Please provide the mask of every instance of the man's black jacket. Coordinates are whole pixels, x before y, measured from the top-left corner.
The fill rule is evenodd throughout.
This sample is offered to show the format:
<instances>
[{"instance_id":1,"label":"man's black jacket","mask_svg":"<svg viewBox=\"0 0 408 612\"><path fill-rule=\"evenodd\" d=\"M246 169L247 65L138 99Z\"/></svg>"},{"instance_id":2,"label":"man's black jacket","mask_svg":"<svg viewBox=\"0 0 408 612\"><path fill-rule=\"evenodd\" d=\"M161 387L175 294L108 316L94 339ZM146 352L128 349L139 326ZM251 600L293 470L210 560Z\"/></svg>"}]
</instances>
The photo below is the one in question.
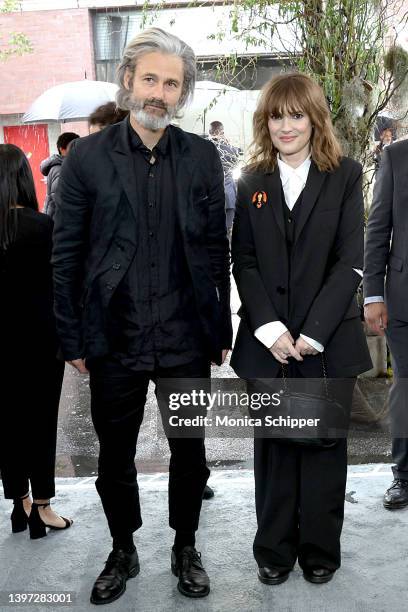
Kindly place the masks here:
<instances>
[{"instance_id":1,"label":"man's black jacket","mask_svg":"<svg viewBox=\"0 0 408 612\"><path fill-rule=\"evenodd\" d=\"M137 247L136 217L132 202L137 183L127 133L127 122L125 120L93 135L74 141L62 168L57 199L52 262L54 269L55 312L63 355L66 360L95 357L108 353L107 322L108 307L113 293L129 267ZM232 336L230 301L229 253L224 206L223 170L215 146L210 142L170 125L171 135L171 156L175 180L174 185L177 216L205 341L203 348L215 363L220 363L222 348L231 348Z\"/></svg>"}]
</instances>

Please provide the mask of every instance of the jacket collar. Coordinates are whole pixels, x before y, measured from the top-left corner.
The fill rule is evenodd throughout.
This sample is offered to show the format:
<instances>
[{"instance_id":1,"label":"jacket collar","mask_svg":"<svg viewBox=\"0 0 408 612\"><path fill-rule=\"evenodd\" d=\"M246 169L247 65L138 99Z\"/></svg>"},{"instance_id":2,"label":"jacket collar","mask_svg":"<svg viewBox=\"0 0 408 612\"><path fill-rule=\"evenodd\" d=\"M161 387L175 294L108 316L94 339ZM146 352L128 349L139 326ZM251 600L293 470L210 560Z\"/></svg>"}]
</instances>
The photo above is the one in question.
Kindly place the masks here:
<instances>
[{"instance_id":1,"label":"jacket collar","mask_svg":"<svg viewBox=\"0 0 408 612\"><path fill-rule=\"evenodd\" d=\"M302 202L299 208L299 216L297 221L295 230L294 243L296 243L314 207L328 172L320 172L312 159L311 161L310 168L305 186L303 192ZM285 236L285 225L283 213L282 198L282 183L278 165L276 165L273 171L264 173L263 180L270 195L271 208L277 224L283 236Z\"/></svg>"},{"instance_id":2,"label":"jacket collar","mask_svg":"<svg viewBox=\"0 0 408 612\"><path fill-rule=\"evenodd\" d=\"M176 192L177 194L176 201L180 220L182 227L185 223L187 203L191 184L191 177L195 161L191 152L188 134L179 128L171 125L168 127L169 147ZM109 149L109 154L115 167L135 217L137 219L135 207L135 195L137 187L137 178L135 174L133 160L133 152L131 147L129 129L128 125L129 119L125 118L119 125L115 133L115 139L112 148ZM187 157L189 163L183 163Z\"/></svg>"}]
</instances>

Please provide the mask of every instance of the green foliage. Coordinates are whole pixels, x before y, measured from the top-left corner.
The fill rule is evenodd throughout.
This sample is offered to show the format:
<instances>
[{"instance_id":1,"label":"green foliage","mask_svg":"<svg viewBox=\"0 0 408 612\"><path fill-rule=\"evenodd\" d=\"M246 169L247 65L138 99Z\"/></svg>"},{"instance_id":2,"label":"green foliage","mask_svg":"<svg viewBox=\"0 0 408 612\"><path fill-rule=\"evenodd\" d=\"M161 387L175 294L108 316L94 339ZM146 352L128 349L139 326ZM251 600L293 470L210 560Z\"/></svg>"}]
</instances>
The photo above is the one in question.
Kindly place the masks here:
<instances>
[{"instance_id":1,"label":"green foliage","mask_svg":"<svg viewBox=\"0 0 408 612\"><path fill-rule=\"evenodd\" d=\"M19 10L20 4L19 0L3 0L3 1L0 5L0 13L7 13Z\"/></svg>"},{"instance_id":2,"label":"green foliage","mask_svg":"<svg viewBox=\"0 0 408 612\"><path fill-rule=\"evenodd\" d=\"M27 53L33 53L33 48L29 40L25 34L17 32L10 33L10 35L7 48L4 50L0 50L0 61L6 61L9 57L17 55L21 56Z\"/></svg>"},{"instance_id":3,"label":"green foliage","mask_svg":"<svg viewBox=\"0 0 408 612\"><path fill-rule=\"evenodd\" d=\"M275 54L277 47L285 50L281 54L284 58L283 67L302 71L314 77L323 88L331 110L333 122L336 128L345 153L361 161L369 175L372 164L371 143L373 131L378 115L385 109L396 108L406 110L408 99L408 53L395 44L394 27L406 19L401 10L404 0L281 0L235 0L230 14L229 33L248 46L255 45ZM387 42L388 52L383 51ZM229 73L235 70L229 65Z\"/></svg>"},{"instance_id":4,"label":"green foliage","mask_svg":"<svg viewBox=\"0 0 408 612\"><path fill-rule=\"evenodd\" d=\"M31 42L25 34L20 32L11 32L5 49L0 49L0 63L8 60L11 56L22 55L33 52L33 48ZM0 13L8 13L19 10L20 2L17 0L4 0L0 6Z\"/></svg>"}]
</instances>

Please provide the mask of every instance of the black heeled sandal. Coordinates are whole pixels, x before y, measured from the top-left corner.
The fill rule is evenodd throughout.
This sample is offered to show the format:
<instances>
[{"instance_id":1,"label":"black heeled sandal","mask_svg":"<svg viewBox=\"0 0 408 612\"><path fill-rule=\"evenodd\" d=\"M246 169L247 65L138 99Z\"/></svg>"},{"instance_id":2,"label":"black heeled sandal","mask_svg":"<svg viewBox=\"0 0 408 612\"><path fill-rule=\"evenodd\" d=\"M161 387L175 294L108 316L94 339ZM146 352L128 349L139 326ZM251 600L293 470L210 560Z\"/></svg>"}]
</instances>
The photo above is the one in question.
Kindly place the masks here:
<instances>
[{"instance_id":1,"label":"black heeled sandal","mask_svg":"<svg viewBox=\"0 0 408 612\"><path fill-rule=\"evenodd\" d=\"M32 509L28 520L28 524L30 533L30 539L36 539L41 538L47 535L46 527L53 530L62 530L67 529L72 526L73 521L61 516L65 523L65 527L58 527L44 523L40 516L39 511L40 506L44 508L50 506L50 502L42 504L38 504L34 502L32 504Z\"/></svg>"},{"instance_id":2,"label":"black heeled sandal","mask_svg":"<svg viewBox=\"0 0 408 612\"><path fill-rule=\"evenodd\" d=\"M23 500L29 498L29 492L23 497L14 499L13 502L14 505L12 513L10 517L12 528L12 533L18 533L26 530L28 523L28 516L25 511L23 503Z\"/></svg>"}]
</instances>

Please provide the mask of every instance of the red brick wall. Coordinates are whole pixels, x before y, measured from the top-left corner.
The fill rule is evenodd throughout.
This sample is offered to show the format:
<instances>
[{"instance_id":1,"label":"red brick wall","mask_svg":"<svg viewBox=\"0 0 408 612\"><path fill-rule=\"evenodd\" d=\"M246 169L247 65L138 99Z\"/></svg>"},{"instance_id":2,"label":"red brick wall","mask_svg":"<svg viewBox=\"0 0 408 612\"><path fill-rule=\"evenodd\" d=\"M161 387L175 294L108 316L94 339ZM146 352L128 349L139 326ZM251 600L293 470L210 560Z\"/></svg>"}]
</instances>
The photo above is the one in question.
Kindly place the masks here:
<instances>
[{"instance_id":1,"label":"red brick wall","mask_svg":"<svg viewBox=\"0 0 408 612\"><path fill-rule=\"evenodd\" d=\"M86 71L87 79L95 79L91 22L90 14L87 9L64 10L15 13L0 16L0 49L4 48L10 32L23 32L30 40L34 49L33 53L12 57L5 62L0 63L0 115L26 112L31 103L48 88L67 81L83 80Z\"/></svg>"}]
</instances>

